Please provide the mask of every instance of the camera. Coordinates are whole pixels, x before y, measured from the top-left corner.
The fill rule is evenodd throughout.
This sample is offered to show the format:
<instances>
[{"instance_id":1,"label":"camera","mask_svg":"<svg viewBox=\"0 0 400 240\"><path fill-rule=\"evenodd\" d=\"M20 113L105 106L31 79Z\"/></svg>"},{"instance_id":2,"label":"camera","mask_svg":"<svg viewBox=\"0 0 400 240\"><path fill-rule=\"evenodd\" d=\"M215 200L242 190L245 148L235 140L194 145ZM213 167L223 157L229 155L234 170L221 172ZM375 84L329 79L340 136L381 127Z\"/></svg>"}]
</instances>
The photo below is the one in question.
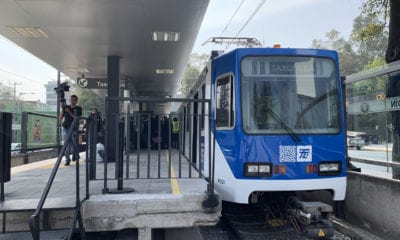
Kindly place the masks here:
<instances>
[{"instance_id":1,"label":"camera","mask_svg":"<svg viewBox=\"0 0 400 240\"><path fill-rule=\"evenodd\" d=\"M70 88L70 87L67 82L63 82L65 83L60 84L55 88L54 89L59 97L63 111L65 109L66 105L65 92L68 92Z\"/></svg>"}]
</instances>

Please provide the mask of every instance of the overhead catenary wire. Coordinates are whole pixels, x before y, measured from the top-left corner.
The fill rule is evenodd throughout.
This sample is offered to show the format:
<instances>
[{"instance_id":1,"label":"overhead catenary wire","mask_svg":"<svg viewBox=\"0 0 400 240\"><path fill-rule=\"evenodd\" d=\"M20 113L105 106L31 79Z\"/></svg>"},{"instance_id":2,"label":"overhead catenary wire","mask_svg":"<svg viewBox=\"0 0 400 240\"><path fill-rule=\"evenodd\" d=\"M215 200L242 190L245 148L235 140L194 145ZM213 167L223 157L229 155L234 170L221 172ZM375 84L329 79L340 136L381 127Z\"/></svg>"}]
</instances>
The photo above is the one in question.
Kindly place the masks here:
<instances>
[{"instance_id":1,"label":"overhead catenary wire","mask_svg":"<svg viewBox=\"0 0 400 240\"><path fill-rule=\"evenodd\" d=\"M227 24L222 31L220 35L222 37L224 33L225 33L233 19L236 15L241 7L245 0L242 0L238 7L237 8L234 13L231 17Z\"/></svg>"},{"instance_id":2,"label":"overhead catenary wire","mask_svg":"<svg viewBox=\"0 0 400 240\"><path fill-rule=\"evenodd\" d=\"M39 83L43 83L37 80L32 79L19 74L14 73L3 69L0 69L0 71L18 78L20 79L24 79L29 81Z\"/></svg>"},{"instance_id":3,"label":"overhead catenary wire","mask_svg":"<svg viewBox=\"0 0 400 240\"><path fill-rule=\"evenodd\" d=\"M240 34L247 25L257 13L263 5L264 5L267 0L262 0L260 3L249 18L247 20L245 23L235 36L236 37Z\"/></svg>"}]
</instances>

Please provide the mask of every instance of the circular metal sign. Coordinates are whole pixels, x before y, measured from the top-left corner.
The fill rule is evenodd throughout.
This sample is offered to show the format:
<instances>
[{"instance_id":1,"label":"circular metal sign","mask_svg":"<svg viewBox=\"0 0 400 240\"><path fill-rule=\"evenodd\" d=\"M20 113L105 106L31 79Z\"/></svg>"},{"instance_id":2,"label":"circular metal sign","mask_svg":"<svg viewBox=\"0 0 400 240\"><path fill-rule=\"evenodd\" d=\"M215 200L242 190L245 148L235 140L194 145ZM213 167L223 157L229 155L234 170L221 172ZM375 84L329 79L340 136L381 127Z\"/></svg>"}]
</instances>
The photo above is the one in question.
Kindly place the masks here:
<instances>
[{"instance_id":1,"label":"circular metal sign","mask_svg":"<svg viewBox=\"0 0 400 240\"><path fill-rule=\"evenodd\" d=\"M79 86L83 88L87 87L88 83L88 80L85 78L79 78L77 82Z\"/></svg>"},{"instance_id":2,"label":"circular metal sign","mask_svg":"<svg viewBox=\"0 0 400 240\"><path fill-rule=\"evenodd\" d=\"M368 103L365 102L361 104L361 111L364 113L368 112L369 108L369 107Z\"/></svg>"}]
</instances>

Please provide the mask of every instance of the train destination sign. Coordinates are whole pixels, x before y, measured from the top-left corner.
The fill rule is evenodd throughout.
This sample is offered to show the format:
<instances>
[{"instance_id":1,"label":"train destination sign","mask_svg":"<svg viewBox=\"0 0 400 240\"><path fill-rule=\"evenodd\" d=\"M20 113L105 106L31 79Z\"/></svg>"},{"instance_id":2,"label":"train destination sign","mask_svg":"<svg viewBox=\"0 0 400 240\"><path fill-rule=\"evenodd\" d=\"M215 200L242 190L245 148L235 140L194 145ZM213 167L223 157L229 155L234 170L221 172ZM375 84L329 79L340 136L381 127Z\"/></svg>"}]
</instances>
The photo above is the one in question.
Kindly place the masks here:
<instances>
[{"instance_id":1,"label":"train destination sign","mask_svg":"<svg viewBox=\"0 0 400 240\"><path fill-rule=\"evenodd\" d=\"M77 81L77 85L82 88L89 89L107 89L108 85L108 83L107 78L78 78ZM120 88L125 89L129 89L128 82L123 79L121 79L120 82Z\"/></svg>"},{"instance_id":2,"label":"train destination sign","mask_svg":"<svg viewBox=\"0 0 400 240\"><path fill-rule=\"evenodd\" d=\"M322 58L320 59L308 57L297 57L287 58L276 56L278 57L247 57L243 59L241 69L244 76L249 77L290 77L294 76L299 77L329 77L334 71L334 62L331 60Z\"/></svg>"}]
</instances>

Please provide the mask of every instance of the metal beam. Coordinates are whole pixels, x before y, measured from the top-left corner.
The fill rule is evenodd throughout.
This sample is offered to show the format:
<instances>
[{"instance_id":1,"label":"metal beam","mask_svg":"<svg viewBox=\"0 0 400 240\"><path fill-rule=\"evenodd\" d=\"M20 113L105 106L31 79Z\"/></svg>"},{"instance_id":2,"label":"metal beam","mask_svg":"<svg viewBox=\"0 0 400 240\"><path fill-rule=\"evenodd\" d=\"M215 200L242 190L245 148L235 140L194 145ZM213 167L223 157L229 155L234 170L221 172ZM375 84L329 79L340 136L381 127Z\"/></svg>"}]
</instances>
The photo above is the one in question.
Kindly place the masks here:
<instances>
[{"instance_id":1,"label":"metal beam","mask_svg":"<svg viewBox=\"0 0 400 240\"><path fill-rule=\"evenodd\" d=\"M117 131L115 131L116 124L119 120L119 116L120 110L119 105L119 101L110 100L105 103L109 105L106 108L108 112L105 113L106 119L106 140L107 156L108 162L115 162L116 158L117 144L116 137L117 139ZM120 56L108 56L107 61L107 74L109 83L107 89L107 93L108 97L113 98L118 98L120 95L120 87L119 89L120 84L119 80L120 68Z\"/></svg>"}]
</instances>

